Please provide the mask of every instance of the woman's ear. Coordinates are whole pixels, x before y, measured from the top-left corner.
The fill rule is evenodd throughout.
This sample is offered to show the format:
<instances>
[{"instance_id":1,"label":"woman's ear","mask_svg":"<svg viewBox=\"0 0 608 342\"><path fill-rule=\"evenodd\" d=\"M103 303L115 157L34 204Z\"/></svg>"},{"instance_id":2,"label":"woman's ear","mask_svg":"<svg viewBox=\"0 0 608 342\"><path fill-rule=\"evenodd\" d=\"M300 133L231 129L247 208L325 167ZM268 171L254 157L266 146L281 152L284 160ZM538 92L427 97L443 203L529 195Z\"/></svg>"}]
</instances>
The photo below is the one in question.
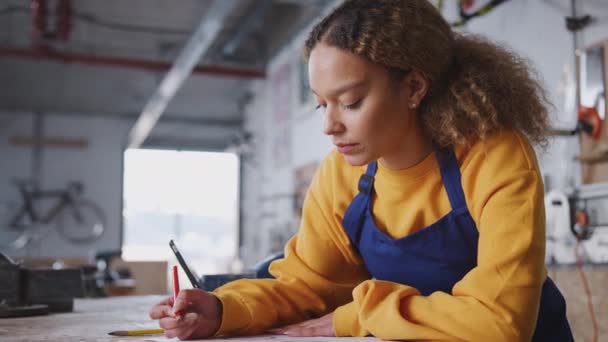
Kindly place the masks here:
<instances>
[{"instance_id":1,"label":"woman's ear","mask_svg":"<svg viewBox=\"0 0 608 342\"><path fill-rule=\"evenodd\" d=\"M407 90L407 97L408 105L412 110L418 107L423 99L426 95L428 91L429 85L429 81L422 71L414 69L408 73L404 79L404 85Z\"/></svg>"}]
</instances>

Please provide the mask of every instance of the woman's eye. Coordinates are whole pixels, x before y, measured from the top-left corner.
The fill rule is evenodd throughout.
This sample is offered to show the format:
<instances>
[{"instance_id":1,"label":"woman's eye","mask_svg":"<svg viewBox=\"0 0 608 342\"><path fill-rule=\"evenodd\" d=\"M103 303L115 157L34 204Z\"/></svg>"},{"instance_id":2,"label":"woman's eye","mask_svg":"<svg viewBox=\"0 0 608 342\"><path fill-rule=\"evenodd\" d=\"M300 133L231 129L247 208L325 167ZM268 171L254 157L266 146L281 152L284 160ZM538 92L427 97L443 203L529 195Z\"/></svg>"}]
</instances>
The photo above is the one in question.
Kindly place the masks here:
<instances>
[{"instance_id":1,"label":"woman's eye","mask_svg":"<svg viewBox=\"0 0 608 342\"><path fill-rule=\"evenodd\" d=\"M342 105L343 108L347 110L353 110L357 109L361 106L362 100L362 99L347 105Z\"/></svg>"},{"instance_id":2,"label":"woman's eye","mask_svg":"<svg viewBox=\"0 0 608 342\"><path fill-rule=\"evenodd\" d=\"M324 109L326 106L327 105L322 105L320 104L316 106L315 109L317 111L322 108Z\"/></svg>"}]
</instances>

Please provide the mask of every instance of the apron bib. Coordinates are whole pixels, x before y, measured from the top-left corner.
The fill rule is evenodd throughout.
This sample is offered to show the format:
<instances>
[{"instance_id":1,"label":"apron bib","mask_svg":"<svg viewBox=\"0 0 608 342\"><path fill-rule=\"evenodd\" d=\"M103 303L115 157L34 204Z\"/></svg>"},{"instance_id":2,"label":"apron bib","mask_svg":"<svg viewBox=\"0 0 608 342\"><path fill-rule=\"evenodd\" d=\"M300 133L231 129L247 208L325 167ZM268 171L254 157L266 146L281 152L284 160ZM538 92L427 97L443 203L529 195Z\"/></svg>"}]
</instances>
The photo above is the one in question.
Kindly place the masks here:
<instances>
[{"instance_id":1,"label":"apron bib","mask_svg":"<svg viewBox=\"0 0 608 342\"><path fill-rule=\"evenodd\" d=\"M401 238L395 239L382 232L376 225L371 208L374 176L377 170L377 162L370 163L365 174L359 180L359 192L348 207L343 220L343 226L353 246L357 249L369 272L375 279L395 282L414 287L425 296L437 291L451 293L452 287L477 265L478 230L468 210L462 186L459 166L452 149L436 151L442 179L452 210L436 222L420 230ZM566 316L565 300L551 279L547 278L543 285L538 319L532 341L547 341L556 342L573 340Z\"/></svg>"}]
</instances>

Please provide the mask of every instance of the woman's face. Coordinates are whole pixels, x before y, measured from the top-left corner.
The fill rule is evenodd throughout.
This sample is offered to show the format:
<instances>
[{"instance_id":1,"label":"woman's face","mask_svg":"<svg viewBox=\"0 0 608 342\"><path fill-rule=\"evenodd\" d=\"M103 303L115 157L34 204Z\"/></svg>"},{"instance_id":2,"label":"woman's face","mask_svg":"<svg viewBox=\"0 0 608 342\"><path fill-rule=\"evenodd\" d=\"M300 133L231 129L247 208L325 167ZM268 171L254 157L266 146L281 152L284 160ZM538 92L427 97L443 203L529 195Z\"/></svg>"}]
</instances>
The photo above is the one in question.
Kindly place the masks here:
<instances>
[{"instance_id":1,"label":"woman's face","mask_svg":"<svg viewBox=\"0 0 608 342\"><path fill-rule=\"evenodd\" d=\"M419 161L420 147L427 144L416 120L415 109L424 95L417 97L419 90L409 74L402 81L396 82L391 80L386 69L359 56L325 44L319 43L311 52L309 60L309 74L311 87L324 118L323 130L331 139L337 149L351 165L363 165L378 159L387 167L397 169L413 165L412 160Z\"/></svg>"}]
</instances>

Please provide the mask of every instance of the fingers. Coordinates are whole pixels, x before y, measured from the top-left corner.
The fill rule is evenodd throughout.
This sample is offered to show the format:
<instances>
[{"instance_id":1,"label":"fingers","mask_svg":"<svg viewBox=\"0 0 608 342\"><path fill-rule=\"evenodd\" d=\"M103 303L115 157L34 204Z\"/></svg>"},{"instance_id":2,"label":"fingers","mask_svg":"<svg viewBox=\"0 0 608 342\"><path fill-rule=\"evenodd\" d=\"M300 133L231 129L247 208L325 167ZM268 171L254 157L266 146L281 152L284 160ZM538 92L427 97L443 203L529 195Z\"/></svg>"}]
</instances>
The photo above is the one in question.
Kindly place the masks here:
<instances>
[{"instance_id":1,"label":"fingers","mask_svg":"<svg viewBox=\"0 0 608 342\"><path fill-rule=\"evenodd\" d=\"M326 337L330 336L334 336L333 328L329 328L324 326L302 326L296 325L268 330L268 332L272 334L293 336L294 337L309 337L322 336Z\"/></svg>"},{"instance_id":2,"label":"fingers","mask_svg":"<svg viewBox=\"0 0 608 342\"><path fill-rule=\"evenodd\" d=\"M328 332L326 328L321 326L312 326L310 327L303 327L295 328L285 333L289 336L299 337L303 337L324 336L333 336L333 331Z\"/></svg>"},{"instance_id":3,"label":"fingers","mask_svg":"<svg viewBox=\"0 0 608 342\"><path fill-rule=\"evenodd\" d=\"M159 319L168 316L173 316L172 310L170 310L173 305L173 299L172 297L168 297L163 300L157 304L152 307L149 312L149 315L151 319ZM169 311L166 310L169 309Z\"/></svg>"},{"instance_id":4,"label":"fingers","mask_svg":"<svg viewBox=\"0 0 608 342\"><path fill-rule=\"evenodd\" d=\"M185 340L191 338L193 334L196 329L196 327L190 327L183 329L179 329L165 330L164 334L166 338L171 339L176 338L176 337L181 340Z\"/></svg>"},{"instance_id":5,"label":"fingers","mask_svg":"<svg viewBox=\"0 0 608 342\"><path fill-rule=\"evenodd\" d=\"M273 328L275 329L271 329L267 330L268 333L278 335L285 335L285 329L281 328Z\"/></svg>"},{"instance_id":6,"label":"fingers","mask_svg":"<svg viewBox=\"0 0 608 342\"><path fill-rule=\"evenodd\" d=\"M268 330L270 332L276 333L279 334L286 334L286 332L292 332L296 330L309 327L314 326L318 324L316 319L311 319L313 320L308 320L297 323L292 324Z\"/></svg>"},{"instance_id":7,"label":"fingers","mask_svg":"<svg viewBox=\"0 0 608 342\"><path fill-rule=\"evenodd\" d=\"M215 296L200 289L182 289L174 302L170 298L166 299L151 309L150 313L150 317L154 319L158 319L160 327L164 329L166 338L173 338L177 337L181 339L198 338L203 338L211 336L219 329L221 323L222 313L221 302ZM180 312L180 317L175 314Z\"/></svg>"},{"instance_id":8,"label":"fingers","mask_svg":"<svg viewBox=\"0 0 608 342\"><path fill-rule=\"evenodd\" d=\"M171 330L175 329L179 327L182 320L177 320L176 318L170 317L164 317L159 320L159 325L162 329L167 330Z\"/></svg>"},{"instance_id":9,"label":"fingers","mask_svg":"<svg viewBox=\"0 0 608 342\"><path fill-rule=\"evenodd\" d=\"M165 337L169 338L173 338L177 337L181 340L187 339L191 337L199 326L199 315L196 313L187 313L182 319L168 318L164 318L159 321L160 326L165 330Z\"/></svg>"},{"instance_id":10,"label":"fingers","mask_svg":"<svg viewBox=\"0 0 608 342\"><path fill-rule=\"evenodd\" d=\"M161 319L165 317L174 317L173 310L171 306L165 305L156 305L150 310L149 314L150 318L156 320Z\"/></svg>"},{"instance_id":11,"label":"fingers","mask_svg":"<svg viewBox=\"0 0 608 342\"><path fill-rule=\"evenodd\" d=\"M196 327L191 327L187 329L177 333L176 337L181 340L185 340L188 339L193 338L194 333L196 329Z\"/></svg>"},{"instance_id":12,"label":"fingers","mask_svg":"<svg viewBox=\"0 0 608 342\"><path fill-rule=\"evenodd\" d=\"M164 305L173 306L174 302L174 298L172 297L167 297L157 304L158 305Z\"/></svg>"},{"instance_id":13,"label":"fingers","mask_svg":"<svg viewBox=\"0 0 608 342\"><path fill-rule=\"evenodd\" d=\"M335 336L332 321L332 316L327 315L319 319L314 319L295 324L269 330L267 331L273 334L293 336L296 337L331 336Z\"/></svg>"},{"instance_id":14,"label":"fingers","mask_svg":"<svg viewBox=\"0 0 608 342\"><path fill-rule=\"evenodd\" d=\"M186 289L180 291L173 305L174 312L187 312L190 306L194 303L204 306L205 301L210 295L204 291L199 289Z\"/></svg>"}]
</instances>

